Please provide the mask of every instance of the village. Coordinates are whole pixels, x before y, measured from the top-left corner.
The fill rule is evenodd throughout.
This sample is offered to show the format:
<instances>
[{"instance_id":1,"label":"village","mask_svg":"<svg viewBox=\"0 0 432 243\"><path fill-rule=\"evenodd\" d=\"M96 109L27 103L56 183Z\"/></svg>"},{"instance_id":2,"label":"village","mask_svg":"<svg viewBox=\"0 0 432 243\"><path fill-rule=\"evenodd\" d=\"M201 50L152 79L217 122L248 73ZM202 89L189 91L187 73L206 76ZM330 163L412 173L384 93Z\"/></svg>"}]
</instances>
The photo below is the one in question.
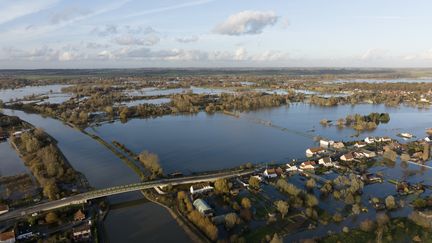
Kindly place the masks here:
<instances>
[{"instance_id":1,"label":"village","mask_svg":"<svg viewBox=\"0 0 432 243\"><path fill-rule=\"evenodd\" d=\"M432 186L419 183L413 183L400 178L388 178L382 171L376 171L376 167L393 166L400 156L401 163L415 164L423 169L430 168L424 163L430 159L430 134L423 139L404 143L389 137L367 137L360 141L344 142L321 139L317 142L319 146L305 149L306 158L291 161L285 164L264 164L257 166L253 175L227 180L219 180L214 183L203 183L167 190L162 197L169 197L169 192L177 194L176 202L171 205L193 224L204 236L208 240L214 241L223 239L233 242L260 242L264 239L271 241L305 229L312 230L322 225L338 224L357 215L374 211L387 217L388 213L408 205L416 209L423 219L429 218L429 197L422 198L420 195ZM379 187L383 182L387 185L382 187L392 189L377 193L365 193L370 185L376 185L375 190L382 191ZM376 219L372 217L359 224L368 224ZM416 195L414 199L403 197L412 194ZM335 205L339 205L340 209L334 209ZM310 239L319 240L318 236ZM344 227L341 232L349 229Z\"/></svg>"}]
</instances>

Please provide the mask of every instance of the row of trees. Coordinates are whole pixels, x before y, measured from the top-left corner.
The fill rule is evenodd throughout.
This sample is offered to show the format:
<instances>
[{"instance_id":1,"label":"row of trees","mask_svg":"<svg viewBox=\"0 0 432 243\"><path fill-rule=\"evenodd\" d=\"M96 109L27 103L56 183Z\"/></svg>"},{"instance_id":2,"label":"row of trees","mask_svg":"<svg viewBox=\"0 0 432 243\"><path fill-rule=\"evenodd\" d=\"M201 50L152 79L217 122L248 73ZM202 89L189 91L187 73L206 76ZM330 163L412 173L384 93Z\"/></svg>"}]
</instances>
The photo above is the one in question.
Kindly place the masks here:
<instances>
[{"instance_id":1,"label":"row of trees","mask_svg":"<svg viewBox=\"0 0 432 243\"><path fill-rule=\"evenodd\" d=\"M182 213L186 214L188 219L210 238L211 240L215 241L218 236L218 230L217 228L210 219L204 216L199 212L195 210L190 199L184 191L179 191L177 194L177 201L179 208ZM234 225L237 220L232 218L232 216L228 216L228 221L230 226Z\"/></svg>"},{"instance_id":2,"label":"row of trees","mask_svg":"<svg viewBox=\"0 0 432 243\"><path fill-rule=\"evenodd\" d=\"M39 128L32 131L25 132L18 138L13 137L12 142L16 144L20 152L24 154L24 158L26 165L30 170L41 186L42 186L44 195L51 200L60 199L62 191L61 185L66 184L72 184L76 182L77 176L76 172L73 169L65 160L63 156L56 146L49 138L42 129Z\"/></svg>"}]
</instances>

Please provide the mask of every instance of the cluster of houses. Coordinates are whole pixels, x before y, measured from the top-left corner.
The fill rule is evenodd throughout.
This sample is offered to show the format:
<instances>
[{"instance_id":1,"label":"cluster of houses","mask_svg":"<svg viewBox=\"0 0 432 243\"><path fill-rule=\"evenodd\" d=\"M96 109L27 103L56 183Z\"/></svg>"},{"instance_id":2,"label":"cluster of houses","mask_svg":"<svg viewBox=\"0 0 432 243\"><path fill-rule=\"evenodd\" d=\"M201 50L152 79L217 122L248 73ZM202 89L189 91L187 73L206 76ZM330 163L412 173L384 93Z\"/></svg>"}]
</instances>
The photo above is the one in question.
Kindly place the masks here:
<instances>
[{"instance_id":1,"label":"cluster of houses","mask_svg":"<svg viewBox=\"0 0 432 243\"><path fill-rule=\"evenodd\" d=\"M14 228L4 232L0 233L0 243L13 243L18 241L32 242L36 237L40 236L40 232L34 232L30 226L26 223L18 223ZM76 225L72 229L72 239L76 242L87 242L91 239L92 235L91 229L92 225L92 220L87 220L85 213L81 210L77 210L79 211L75 212L73 218Z\"/></svg>"}]
</instances>

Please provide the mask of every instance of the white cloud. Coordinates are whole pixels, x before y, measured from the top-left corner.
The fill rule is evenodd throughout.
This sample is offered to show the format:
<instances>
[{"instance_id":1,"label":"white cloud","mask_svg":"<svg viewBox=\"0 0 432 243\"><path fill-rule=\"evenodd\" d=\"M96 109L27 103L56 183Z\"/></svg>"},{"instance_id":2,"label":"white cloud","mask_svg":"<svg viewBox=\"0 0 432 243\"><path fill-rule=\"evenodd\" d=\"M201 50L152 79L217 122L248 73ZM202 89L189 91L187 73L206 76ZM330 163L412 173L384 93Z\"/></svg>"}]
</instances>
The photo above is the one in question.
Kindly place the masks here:
<instances>
[{"instance_id":1,"label":"white cloud","mask_svg":"<svg viewBox=\"0 0 432 243\"><path fill-rule=\"evenodd\" d=\"M389 53L389 51L385 49L373 48L375 49L368 49L360 58L360 59L365 60L374 60L386 58Z\"/></svg>"},{"instance_id":2,"label":"white cloud","mask_svg":"<svg viewBox=\"0 0 432 243\"><path fill-rule=\"evenodd\" d=\"M75 55L73 52L69 51L63 51L65 52L60 52L58 58L59 61L69 61L74 60L76 56Z\"/></svg>"},{"instance_id":3,"label":"white cloud","mask_svg":"<svg viewBox=\"0 0 432 243\"><path fill-rule=\"evenodd\" d=\"M111 59L115 59L115 55L110 51L106 50L104 50L102 51L97 54L97 58L105 60Z\"/></svg>"},{"instance_id":4,"label":"white cloud","mask_svg":"<svg viewBox=\"0 0 432 243\"><path fill-rule=\"evenodd\" d=\"M248 59L247 54L247 52L245 48L241 47L239 48L235 51L233 59L235 60L242 61L246 60Z\"/></svg>"},{"instance_id":5,"label":"white cloud","mask_svg":"<svg viewBox=\"0 0 432 243\"><path fill-rule=\"evenodd\" d=\"M130 35L122 35L115 38L114 37L114 42L119 45L133 46L136 45L151 46L157 44L160 40L160 38L156 35L152 34L142 37L137 37Z\"/></svg>"},{"instance_id":6,"label":"white cloud","mask_svg":"<svg viewBox=\"0 0 432 243\"><path fill-rule=\"evenodd\" d=\"M106 25L103 27L97 27L92 30L91 33L95 34L102 37L111 35L119 33L118 32L118 27L115 25L109 24L111 25Z\"/></svg>"},{"instance_id":7,"label":"white cloud","mask_svg":"<svg viewBox=\"0 0 432 243\"><path fill-rule=\"evenodd\" d=\"M262 33L265 27L274 25L279 19L275 12L271 11L243 11L236 14L229 16L227 20L215 27L214 32L219 34L228 35L235 35L258 34Z\"/></svg>"},{"instance_id":8,"label":"white cloud","mask_svg":"<svg viewBox=\"0 0 432 243\"><path fill-rule=\"evenodd\" d=\"M110 45L104 44L93 42L89 42L86 44L86 48L91 49L97 49L108 48L109 46Z\"/></svg>"},{"instance_id":9,"label":"white cloud","mask_svg":"<svg viewBox=\"0 0 432 243\"><path fill-rule=\"evenodd\" d=\"M180 37L176 38L176 41L180 43L190 43L195 42L199 40L199 37L197 36L191 36L187 37Z\"/></svg>"}]
</instances>

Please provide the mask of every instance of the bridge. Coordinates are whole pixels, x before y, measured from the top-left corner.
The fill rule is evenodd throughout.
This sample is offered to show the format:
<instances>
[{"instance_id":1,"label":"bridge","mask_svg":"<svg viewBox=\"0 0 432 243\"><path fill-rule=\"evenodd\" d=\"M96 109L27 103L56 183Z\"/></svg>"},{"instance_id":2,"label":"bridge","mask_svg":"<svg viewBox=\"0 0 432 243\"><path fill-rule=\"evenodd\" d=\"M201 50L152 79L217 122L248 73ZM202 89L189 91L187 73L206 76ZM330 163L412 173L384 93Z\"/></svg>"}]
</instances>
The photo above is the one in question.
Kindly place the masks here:
<instances>
[{"instance_id":1,"label":"bridge","mask_svg":"<svg viewBox=\"0 0 432 243\"><path fill-rule=\"evenodd\" d=\"M46 202L21 209L14 210L0 216L0 222L28 216L33 214L56 209L63 207L85 203L90 200L129 192L137 191L170 185L192 184L196 183L216 181L218 179L226 179L234 177L238 177L254 173L254 169L248 169L246 170L237 170L233 171L199 175L176 178L164 179L118 186L90 191L53 201Z\"/></svg>"}]
</instances>

